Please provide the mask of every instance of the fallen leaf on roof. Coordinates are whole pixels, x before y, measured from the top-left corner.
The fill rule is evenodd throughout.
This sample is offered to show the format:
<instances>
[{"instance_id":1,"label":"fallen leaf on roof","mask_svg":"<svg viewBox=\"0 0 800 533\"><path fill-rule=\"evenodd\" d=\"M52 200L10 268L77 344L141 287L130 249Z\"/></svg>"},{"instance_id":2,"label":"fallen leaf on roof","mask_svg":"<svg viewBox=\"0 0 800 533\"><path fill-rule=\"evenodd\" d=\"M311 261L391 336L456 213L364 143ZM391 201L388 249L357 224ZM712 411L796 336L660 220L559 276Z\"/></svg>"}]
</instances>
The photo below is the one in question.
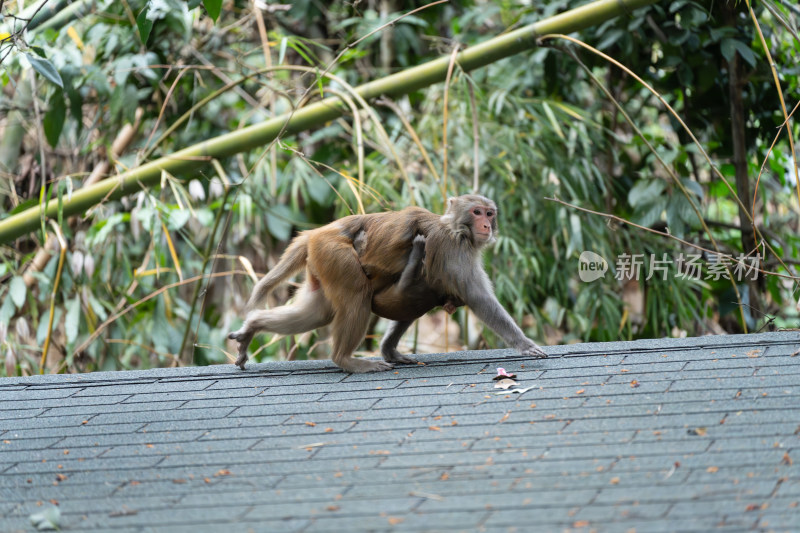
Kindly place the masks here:
<instances>
[{"instance_id":1,"label":"fallen leaf on roof","mask_svg":"<svg viewBox=\"0 0 800 533\"><path fill-rule=\"evenodd\" d=\"M535 386L530 386L532 387L511 389L507 391L501 391L493 393L496 395L502 395L514 393L521 394L523 394L535 388Z\"/></svg>"},{"instance_id":2,"label":"fallen leaf on roof","mask_svg":"<svg viewBox=\"0 0 800 533\"><path fill-rule=\"evenodd\" d=\"M714 473L718 472L719 468L716 466L709 466L706 470L706 472L710 473Z\"/></svg>"},{"instance_id":3,"label":"fallen leaf on roof","mask_svg":"<svg viewBox=\"0 0 800 533\"><path fill-rule=\"evenodd\" d=\"M390 525L396 525L402 523L404 520L404 518L396 517L388 517L387 520Z\"/></svg>"},{"instance_id":4,"label":"fallen leaf on roof","mask_svg":"<svg viewBox=\"0 0 800 533\"><path fill-rule=\"evenodd\" d=\"M331 512L338 511L340 508L340 506L336 505L330 505L326 507L326 510Z\"/></svg>"},{"instance_id":5,"label":"fallen leaf on roof","mask_svg":"<svg viewBox=\"0 0 800 533\"><path fill-rule=\"evenodd\" d=\"M613 485L619 484L620 480L620 478L618 477L614 477L610 479L609 483Z\"/></svg>"},{"instance_id":6,"label":"fallen leaf on roof","mask_svg":"<svg viewBox=\"0 0 800 533\"><path fill-rule=\"evenodd\" d=\"M768 508L769 504L765 502L765 503L758 505L760 504L750 504L744 509L748 512L759 510L764 510Z\"/></svg>"},{"instance_id":7,"label":"fallen leaf on roof","mask_svg":"<svg viewBox=\"0 0 800 533\"><path fill-rule=\"evenodd\" d=\"M56 530L60 529L60 521L61 515L59 507L50 507L42 512L30 515L29 519L31 523L36 529L41 531L46 530Z\"/></svg>"},{"instance_id":8,"label":"fallen leaf on roof","mask_svg":"<svg viewBox=\"0 0 800 533\"><path fill-rule=\"evenodd\" d=\"M637 380L632 380L630 384L630 387L633 388L638 388L640 385Z\"/></svg>"},{"instance_id":9,"label":"fallen leaf on roof","mask_svg":"<svg viewBox=\"0 0 800 533\"><path fill-rule=\"evenodd\" d=\"M316 423L308 421L304 423L306 424L304 425L311 427L315 427L316 425Z\"/></svg>"},{"instance_id":10,"label":"fallen leaf on roof","mask_svg":"<svg viewBox=\"0 0 800 533\"><path fill-rule=\"evenodd\" d=\"M511 373L507 373L505 369L501 367L497 367L497 375L492 379L495 380L500 380L505 378L514 379L517 377L516 374Z\"/></svg>"},{"instance_id":11,"label":"fallen leaf on roof","mask_svg":"<svg viewBox=\"0 0 800 533\"><path fill-rule=\"evenodd\" d=\"M579 395L584 393L585 391L585 389L581 389L577 391L575 391L577 392L575 393Z\"/></svg>"},{"instance_id":12,"label":"fallen leaf on roof","mask_svg":"<svg viewBox=\"0 0 800 533\"><path fill-rule=\"evenodd\" d=\"M585 520L581 520L573 523L573 527L578 528L584 528L589 526L589 521Z\"/></svg>"},{"instance_id":13,"label":"fallen leaf on roof","mask_svg":"<svg viewBox=\"0 0 800 533\"><path fill-rule=\"evenodd\" d=\"M497 388L505 390L509 389L510 387L518 385L518 383L512 379L508 378L504 378L497 381L493 388Z\"/></svg>"},{"instance_id":14,"label":"fallen leaf on roof","mask_svg":"<svg viewBox=\"0 0 800 533\"><path fill-rule=\"evenodd\" d=\"M230 470L224 469L222 469L220 470L214 474L214 477L227 476L231 475L231 474Z\"/></svg>"},{"instance_id":15,"label":"fallen leaf on roof","mask_svg":"<svg viewBox=\"0 0 800 533\"><path fill-rule=\"evenodd\" d=\"M128 507L123 505L121 510L113 511L107 516L112 517L118 517L134 515L138 514L138 510L128 508Z\"/></svg>"},{"instance_id":16,"label":"fallen leaf on roof","mask_svg":"<svg viewBox=\"0 0 800 533\"><path fill-rule=\"evenodd\" d=\"M429 426L428 429L432 431L441 431L441 428L438 426Z\"/></svg>"},{"instance_id":17,"label":"fallen leaf on roof","mask_svg":"<svg viewBox=\"0 0 800 533\"><path fill-rule=\"evenodd\" d=\"M440 481L447 481L449 478L449 473L447 472L443 472L439 478Z\"/></svg>"},{"instance_id":18,"label":"fallen leaf on roof","mask_svg":"<svg viewBox=\"0 0 800 533\"><path fill-rule=\"evenodd\" d=\"M703 427L700 427L696 428L692 428L686 431L689 435L698 436L706 436L707 434L707 428Z\"/></svg>"},{"instance_id":19,"label":"fallen leaf on roof","mask_svg":"<svg viewBox=\"0 0 800 533\"><path fill-rule=\"evenodd\" d=\"M510 414L510 412L506 412L502 418L500 419L498 423L501 423L505 421L509 418Z\"/></svg>"},{"instance_id":20,"label":"fallen leaf on roof","mask_svg":"<svg viewBox=\"0 0 800 533\"><path fill-rule=\"evenodd\" d=\"M187 480L183 478L177 478L172 480L172 482L175 484L183 484L187 483Z\"/></svg>"},{"instance_id":21,"label":"fallen leaf on roof","mask_svg":"<svg viewBox=\"0 0 800 533\"><path fill-rule=\"evenodd\" d=\"M784 464L791 466L793 463L793 461L789 455L788 452L785 452L782 458L781 463Z\"/></svg>"}]
</instances>

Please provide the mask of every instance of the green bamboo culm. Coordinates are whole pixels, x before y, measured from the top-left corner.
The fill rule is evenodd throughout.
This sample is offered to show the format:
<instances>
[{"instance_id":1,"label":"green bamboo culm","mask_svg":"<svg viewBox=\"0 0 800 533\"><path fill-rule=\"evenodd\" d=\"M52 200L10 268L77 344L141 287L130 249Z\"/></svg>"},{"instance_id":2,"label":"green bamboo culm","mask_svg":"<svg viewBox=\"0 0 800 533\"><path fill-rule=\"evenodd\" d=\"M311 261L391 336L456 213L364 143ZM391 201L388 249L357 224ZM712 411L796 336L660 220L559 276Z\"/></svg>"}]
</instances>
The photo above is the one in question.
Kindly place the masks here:
<instances>
[{"instance_id":1,"label":"green bamboo culm","mask_svg":"<svg viewBox=\"0 0 800 533\"><path fill-rule=\"evenodd\" d=\"M292 135L340 117L346 111L336 96L309 105L298 110L191 146L74 192L71 199L63 203L63 217L82 213L101 201L118 199L159 181L163 171L176 175L185 175L207 163L213 158L220 159L270 143L283 131L283 135ZM659 0L599 0L504 34L464 50L456 56L459 65L466 72L536 47L536 37L552 33L571 33L628 13L632 10L655 3ZM383 95L397 97L445 80L450 59L448 55L419 66L358 86L355 91L366 100ZM0 243L8 244L15 239L39 228L42 210L40 206L35 206L0 221ZM45 207L45 216L52 218L58 214L58 200L53 198Z\"/></svg>"}]
</instances>

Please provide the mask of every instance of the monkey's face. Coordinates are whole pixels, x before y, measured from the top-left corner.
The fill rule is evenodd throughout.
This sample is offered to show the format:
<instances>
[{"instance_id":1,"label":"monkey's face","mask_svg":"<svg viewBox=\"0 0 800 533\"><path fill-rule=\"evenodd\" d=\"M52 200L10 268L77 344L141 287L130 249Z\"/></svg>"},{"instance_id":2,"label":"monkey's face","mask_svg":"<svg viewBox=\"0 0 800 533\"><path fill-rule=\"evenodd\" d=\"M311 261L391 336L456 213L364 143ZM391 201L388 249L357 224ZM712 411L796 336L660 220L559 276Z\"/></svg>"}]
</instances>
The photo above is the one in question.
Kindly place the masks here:
<instances>
[{"instance_id":1,"label":"monkey's face","mask_svg":"<svg viewBox=\"0 0 800 533\"><path fill-rule=\"evenodd\" d=\"M468 238L472 244L480 248L493 243L497 236L497 207L493 201L480 195L464 195L462 196L449 198L447 210L441 218L441 222L449 227L454 236Z\"/></svg>"},{"instance_id":2,"label":"monkey's face","mask_svg":"<svg viewBox=\"0 0 800 533\"><path fill-rule=\"evenodd\" d=\"M487 243L491 241L496 227L496 211L492 207L480 205L474 205L471 209L473 235L477 243Z\"/></svg>"}]
</instances>

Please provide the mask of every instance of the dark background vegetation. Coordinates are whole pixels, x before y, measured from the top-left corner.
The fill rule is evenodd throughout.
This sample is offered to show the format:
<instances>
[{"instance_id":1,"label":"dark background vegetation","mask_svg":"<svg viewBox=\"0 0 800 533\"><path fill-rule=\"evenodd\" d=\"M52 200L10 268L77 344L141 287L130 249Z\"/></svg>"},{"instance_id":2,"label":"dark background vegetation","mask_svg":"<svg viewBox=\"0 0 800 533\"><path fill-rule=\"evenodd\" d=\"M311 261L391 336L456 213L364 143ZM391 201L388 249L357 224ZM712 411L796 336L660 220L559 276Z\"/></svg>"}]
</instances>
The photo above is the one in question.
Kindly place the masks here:
<instances>
[{"instance_id":1,"label":"dark background vegetation","mask_svg":"<svg viewBox=\"0 0 800 533\"><path fill-rule=\"evenodd\" d=\"M485 259L499 298L534 339L544 344L751 331L798 326L794 277L798 259L798 196L790 136L798 134L795 119L780 130L798 97L798 10L793 2L758 2L750 15L747 2L661 2L584 30L577 36L638 74L675 110L710 157L713 165L656 95L606 59L561 39L469 73L455 68L449 84L437 84L404 97L370 102L389 138L382 137L372 117L362 111L207 166L192 175L164 175L159 186L147 186L120 201L103 201L84 214L57 221L68 249L59 273L59 245L52 223L0 248L0 375L36 373L47 341L47 371L78 371L229 362L227 332L239 326L241 309L253 283L245 272L248 260L259 274L269 269L294 233L358 211L360 201L368 213L418 204L440 212L446 194L468 193L473 187L474 119L477 115L479 190L500 205L501 238ZM66 198L87 183L292 109L302 99L341 94L343 87L306 73L285 70L253 77L199 108L192 106L227 83L270 65L300 65L324 69L345 50L329 71L354 86L421 63L585 3L581 1L517 2L452 2L431 6L392 24L348 49L348 44L424 2L385 1L272 3L225 0L216 22L205 9L220 2L98 0L66 13L63 7L29 25L11 16L17 3L3 3L0 36L0 218L59 194ZM770 274L750 282L678 278L678 256L703 253L704 275L715 258L685 243L735 256L759 251ZM431 319L415 330L418 337L449 335L448 348L494 346L498 341L461 311L447 327ZM325 331L270 343L257 358L323 356ZM603 279L587 284L578 278L578 256L588 249L608 259L610 270ZM640 280L615 280L616 258L621 254L646 254ZM667 276L648 279L650 255L669 257ZM362 128L364 183L352 183L359 174L358 130ZM781 83L777 88L760 32ZM616 101L630 116L640 135L614 106ZM271 305L285 301L291 290L280 290ZM188 113L188 120L164 137L166 130ZM752 212L760 234L755 234L744 212ZM612 219L578 210L573 205L620 218ZM218 277L182 282L213 271ZM670 235L657 235L623 220Z\"/></svg>"}]
</instances>

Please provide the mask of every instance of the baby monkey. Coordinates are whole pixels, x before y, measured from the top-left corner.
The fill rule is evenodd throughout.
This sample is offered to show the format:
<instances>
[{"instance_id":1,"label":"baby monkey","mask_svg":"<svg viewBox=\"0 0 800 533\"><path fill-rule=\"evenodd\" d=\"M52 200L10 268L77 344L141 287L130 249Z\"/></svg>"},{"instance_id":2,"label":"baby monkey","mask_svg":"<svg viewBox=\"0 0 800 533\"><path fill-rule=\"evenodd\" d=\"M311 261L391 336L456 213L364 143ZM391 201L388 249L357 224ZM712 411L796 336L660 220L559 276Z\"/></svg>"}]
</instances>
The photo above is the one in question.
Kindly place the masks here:
<instances>
[{"instance_id":1,"label":"baby monkey","mask_svg":"<svg viewBox=\"0 0 800 533\"><path fill-rule=\"evenodd\" d=\"M414 238L408 261L398 281L373 296L372 305L372 312L378 316L393 320L381 342L381 352L384 359L392 363L415 364L416 360L401 354L397 351L397 345L408 326L400 326L401 323L411 324L415 320L436 307L441 307L449 314L453 314L457 308L464 305L461 299L438 292L425 282L422 272L426 240L425 235L418 235ZM354 240L354 247L360 257L366 245L366 233L361 231ZM372 278L369 267L362 266L368 278Z\"/></svg>"},{"instance_id":2,"label":"baby monkey","mask_svg":"<svg viewBox=\"0 0 800 533\"><path fill-rule=\"evenodd\" d=\"M388 370L396 363L415 362L397 351L399 340L415 319L437 306L453 309L465 304L507 343L526 357L547 357L538 345L526 337L497 299L482 264L482 249L495 241L497 232L497 208L492 200L478 195L466 195L448 199L446 214L439 216L416 206L396 212L349 216L317 229L304 231L293 240L277 264L254 288L247 306L249 311L242 327L228 336L239 342L238 366L244 368L249 344L256 333L263 330L281 334L295 334L331 324L333 343L332 362L347 372L367 372ZM352 355L365 336L371 312L392 320L381 343L382 362L358 359ZM255 309L279 283L305 266L306 278L293 303L272 309Z\"/></svg>"}]
</instances>

